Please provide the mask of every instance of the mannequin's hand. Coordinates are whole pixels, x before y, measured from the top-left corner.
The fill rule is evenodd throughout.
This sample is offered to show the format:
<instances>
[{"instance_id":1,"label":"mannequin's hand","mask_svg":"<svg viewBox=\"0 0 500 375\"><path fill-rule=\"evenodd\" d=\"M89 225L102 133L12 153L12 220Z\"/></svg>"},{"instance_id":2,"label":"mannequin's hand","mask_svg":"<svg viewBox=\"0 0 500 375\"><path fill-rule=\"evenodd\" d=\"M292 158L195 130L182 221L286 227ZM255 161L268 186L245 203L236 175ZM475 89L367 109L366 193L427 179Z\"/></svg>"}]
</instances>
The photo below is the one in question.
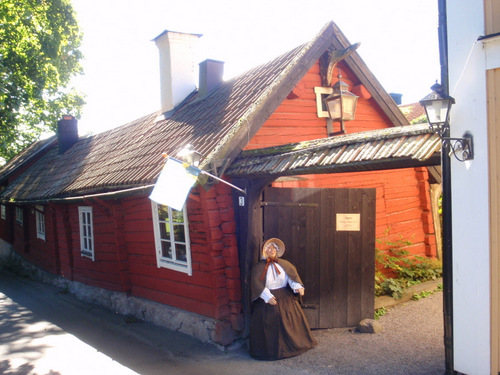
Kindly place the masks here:
<instances>
[{"instance_id":1,"label":"mannequin's hand","mask_svg":"<svg viewBox=\"0 0 500 375\"><path fill-rule=\"evenodd\" d=\"M303 296L305 291L304 288L298 288L300 289L296 289L295 292L296 293L297 293L301 296Z\"/></svg>"},{"instance_id":2,"label":"mannequin's hand","mask_svg":"<svg viewBox=\"0 0 500 375\"><path fill-rule=\"evenodd\" d=\"M277 303L277 301L275 297L273 297L267 302L271 305L276 305Z\"/></svg>"}]
</instances>

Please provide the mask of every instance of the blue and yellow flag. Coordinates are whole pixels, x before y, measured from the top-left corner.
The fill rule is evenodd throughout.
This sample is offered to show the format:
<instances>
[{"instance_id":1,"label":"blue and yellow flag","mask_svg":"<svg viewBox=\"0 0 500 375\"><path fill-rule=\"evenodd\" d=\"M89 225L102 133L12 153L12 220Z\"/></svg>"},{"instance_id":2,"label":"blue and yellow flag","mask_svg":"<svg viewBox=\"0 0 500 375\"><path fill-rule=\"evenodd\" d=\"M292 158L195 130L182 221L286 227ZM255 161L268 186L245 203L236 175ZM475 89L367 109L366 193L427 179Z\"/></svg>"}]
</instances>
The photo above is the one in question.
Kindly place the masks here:
<instances>
[{"instance_id":1,"label":"blue and yellow flag","mask_svg":"<svg viewBox=\"0 0 500 375\"><path fill-rule=\"evenodd\" d=\"M190 191L196 182L200 170L169 156L168 159L163 169L158 178L154 188L149 198L158 204L169 206L173 209L180 211L183 207Z\"/></svg>"}]
</instances>

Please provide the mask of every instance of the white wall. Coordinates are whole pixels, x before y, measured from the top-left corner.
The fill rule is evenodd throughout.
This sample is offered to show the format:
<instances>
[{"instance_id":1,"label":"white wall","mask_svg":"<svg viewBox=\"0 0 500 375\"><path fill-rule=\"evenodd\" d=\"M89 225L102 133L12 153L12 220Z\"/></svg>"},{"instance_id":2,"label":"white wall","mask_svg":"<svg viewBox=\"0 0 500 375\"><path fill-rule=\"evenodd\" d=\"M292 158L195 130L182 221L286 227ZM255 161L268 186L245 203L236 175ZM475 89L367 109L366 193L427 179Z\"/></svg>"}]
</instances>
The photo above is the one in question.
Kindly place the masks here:
<instances>
[{"instance_id":1,"label":"white wall","mask_svg":"<svg viewBox=\"0 0 500 375\"><path fill-rule=\"evenodd\" d=\"M454 346L454 369L464 374L490 374L490 274L488 173L487 124L485 56L482 42L476 40L484 34L483 2L478 0L447 1L450 95L457 100L451 115L451 137L461 137L465 131L470 131L474 138L474 160L463 163L452 159L453 284Z\"/></svg>"}]
</instances>

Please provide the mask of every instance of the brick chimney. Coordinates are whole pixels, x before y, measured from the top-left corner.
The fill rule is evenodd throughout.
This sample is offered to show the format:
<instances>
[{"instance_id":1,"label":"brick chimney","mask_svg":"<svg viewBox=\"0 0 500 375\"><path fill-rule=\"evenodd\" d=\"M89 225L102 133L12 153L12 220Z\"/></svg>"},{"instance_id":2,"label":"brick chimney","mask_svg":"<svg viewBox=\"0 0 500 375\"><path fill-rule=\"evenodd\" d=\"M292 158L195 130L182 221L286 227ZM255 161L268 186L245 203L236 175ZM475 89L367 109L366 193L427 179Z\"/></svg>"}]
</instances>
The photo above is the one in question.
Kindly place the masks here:
<instances>
[{"instance_id":1,"label":"brick chimney","mask_svg":"<svg viewBox=\"0 0 500 375\"><path fill-rule=\"evenodd\" d=\"M223 83L224 62L215 60L207 59L199 64L199 96L204 97L214 89Z\"/></svg>"},{"instance_id":2,"label":"brick chimney","mask_svg":"<svg viewBox=\"0 0 500 375\"><path fill-rule=\"evenodd\" d=\"M78 141L78 122L76 118L70 115L65 115L62 119L57 122L57 130L58 144L59 154L62 154L70 148Z\"/></svg>"},{"instance_id":3,"label":"brick chimney","mask_svg":"<svg viewBox=\"0 0 500 375\"><path fill-rule=\"evenodd\" d=\"M196 88L194 80L194 51L195 45L201 35L169 31L166 30L154 39L159 50L160 66L161 104L161 109L163 113L170 111L183 101Z\"/></svg>"}]
</instances>

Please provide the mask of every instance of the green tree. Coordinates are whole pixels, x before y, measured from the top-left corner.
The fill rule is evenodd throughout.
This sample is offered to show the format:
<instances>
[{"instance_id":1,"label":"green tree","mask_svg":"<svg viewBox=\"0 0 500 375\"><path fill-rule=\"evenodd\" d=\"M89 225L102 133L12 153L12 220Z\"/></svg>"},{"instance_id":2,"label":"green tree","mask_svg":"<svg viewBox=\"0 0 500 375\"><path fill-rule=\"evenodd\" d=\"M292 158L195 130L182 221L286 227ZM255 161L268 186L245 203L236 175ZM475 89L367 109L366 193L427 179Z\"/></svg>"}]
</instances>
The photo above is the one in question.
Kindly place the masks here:
<instances>
[{"instance_id":1,"label":"green tree","mask_svg":"<svg viewBox=\"0 0 500 375\"><path fill-rule=\"evenodd\" d=\"M80 62L82 55L80 51L81 35L70 0L0 0L0 158L9 159L29 144L38 139L42 133L55 130L58 119L65 114L71 114L79 118L84 101L82 95L76 92L70 85L73 77L82 73Z\"/></svg>"}]
</instances>

